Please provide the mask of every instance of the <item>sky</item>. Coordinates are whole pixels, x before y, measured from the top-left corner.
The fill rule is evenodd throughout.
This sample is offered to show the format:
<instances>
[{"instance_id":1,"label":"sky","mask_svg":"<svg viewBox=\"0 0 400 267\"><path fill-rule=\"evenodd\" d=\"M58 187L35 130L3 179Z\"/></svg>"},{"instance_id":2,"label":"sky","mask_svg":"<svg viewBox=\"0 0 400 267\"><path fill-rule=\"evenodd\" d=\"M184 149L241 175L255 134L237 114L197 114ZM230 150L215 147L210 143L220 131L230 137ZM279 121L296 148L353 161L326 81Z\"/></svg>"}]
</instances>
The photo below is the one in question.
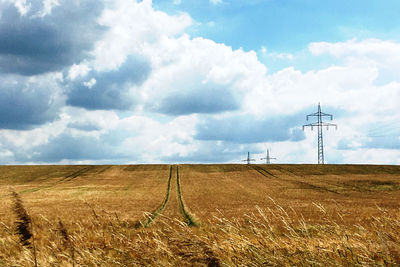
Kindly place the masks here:
<instances>
[{"instance_id":1,"label":"sky","mask_svg":"<svg viewBox=\"0 0 400 267\"><path fill-rule=\"evenodd\" d=\"M396 0L327 0L152 0L0 0L0 164L111 164L174 163L241 163L249 153L260 164L268 148L274 163L318 163L317 131L301 127L314 121L306 121L306 114L315 113L320 102L323 112L333 115L333 121L338 127L323 130L325 162L335 164L400 164L400 15L400 2Z\"/></svg>"}]
</instances>

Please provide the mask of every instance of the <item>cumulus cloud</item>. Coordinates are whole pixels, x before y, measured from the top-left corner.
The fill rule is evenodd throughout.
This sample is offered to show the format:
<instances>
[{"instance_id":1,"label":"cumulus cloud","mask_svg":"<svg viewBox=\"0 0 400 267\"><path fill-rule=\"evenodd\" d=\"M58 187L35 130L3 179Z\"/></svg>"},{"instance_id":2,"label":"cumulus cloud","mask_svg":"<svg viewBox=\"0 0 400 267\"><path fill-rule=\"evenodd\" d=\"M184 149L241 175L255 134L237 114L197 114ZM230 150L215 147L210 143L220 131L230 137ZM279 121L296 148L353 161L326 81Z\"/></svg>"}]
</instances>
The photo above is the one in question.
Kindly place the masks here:
<instances>
[{"instance_id":1,"label":"cumulus cloud","mask_svg":"<svg viewBox=\"0 0 400 267\"><path fill-rule=\"evenodd\" d=\"M375 59L386 60L390 57L396 56L395 57L397 61L400 57L400 56L396 55L400 48L400 44L393 41L384 40L376 39L370 39L362 40L353 39L343 42L330 43L328 42L314 42L309 45L309 49L313 55L321 55L325 53L331 54L337 57L348 56L368 56L375 57Z\"/></svg>"},{"instance_id":2,"label":"cumulus cloud","mask_svg":"<svg viewBox=\"0 0 400 267\"><path fill-rule=\"evenodd\" d=\"M179 153L162 157L161 160L165 162L172 162L195 163L203 163L205 162L210 163L233 162L237 163L241 161L246 158L247 152L251 151L251 153L263 153L262 149L253 144L239 145L228 142L212 141L201 141L203 142L198 142L196 146L192 148L190 152L184 155L180 155Z\"/></svg>"},{"instance_id":3,"label":"cumulus cloud","mask_svg":"<svg viewBox=\"0 0 400 267\"><path fill-rule=\"evenodd\" d=\"M269 59L276 60L294 60L294 55L290 53L281 53L273 52L269 53L267 52L267 48L264 46L262 46L260 50L262 56Z\"/></svg>"},{"instance_id":4,"label":"cumulus cloud","mask_svg":"<svg viewBox=\"0 0 400 267\"><path fill-rule=\"evenodd\" d=\"M144 85L143 95L146 109L150 111L173 115L177 115L197 113L207 113L211 114L237 110L241 107L241 100L257 76L263 76L266 72L266 67L259 62L255 52L245 52L241 50L234 50L230 47L202 38L191 39L186 35L176 39L165 39L157 49L151 50L152 58L155 66L151 77Z\"/></svg>"},{"instance_id":5,"label":"cumulus cloud","mask_svg":"<svg viewBox=\"0 0 400 267\"><path fill-rule=\"evenodd\" d=\"M196 146L193 141L194 128L197 122L197 115L184 116L180 116L164 122L153 119L147 116L134 115L130 117L122 119L119 124L118 128L123 129L131 134L131 136L125 139L122 146L129 150L133 149L141 155L140 162L159 162L162 158L174 155L186 156Z\"/></svg>"},{"instance_id":6,"label":"cumulus cloud","mask_svg":"<svg viewBox=\"0 0 400 267\"><path fill-rule=\"evenodd\" d=\"M68 124L69 129L70 128L73 128L84 131L97 131L101 130L101 127L96 123L88 121L89 122L84 122L78 121L80 122L72 122Z\"/></svg>"},{"instance_id":7,"label":"cumulus cloud","mask_svg":"<svg viewBox=\"0 0 400 267\"><path fill-rule=\"evenodd\" d=\"M52 75L42 77L30 78L21 77L17 75L0 75L0 129L13 129L26 130L54 120L58 118L65 101L60 89L57 85L57 78Z\"/></svg>"},{"instance_id":8,"label":"cumulus cloud","mask_svg":"<svg viewBox=\"0 0 400 267\"><path fill-rule=\"evenodd\" d=\"M75 79L67 80L64 84L67 89L67 104L73 106L82 107L90 110L99 109L117 109L122 110L131 108L135 101L135 96L131 93L130 88L142 84L147 78L152 69L147 59L139 56L129 56L123 64L116 69L112 70L102 71L91 70L86 73L77 77L74 76Z\"/></svg>"},{"instance_id":9,"label":"cumulus cloud","mask_svg":"<svg viewBox=\"0 0 400 267\"><path fill-rule=\"evenodd\" d=\"M93 64L94 68L99 71L113 69L122 64L130 54L141 54L150 57L153 64L157 64L152 57L153 51L159 49L164 38L174 38L183 34L188 27L192 24L192 19L188 14L183 13L173 16L161 11L157 11L153 9L151 0L133 1L118 0L116 1L108 2L107 8L102 13L99 19L100 25L107 28L107 31L101 40L96 43L93 53L95 57ZM170 57L175 55L169 55Z\"/></svg>"},{"instance_id":10,"label":"cumulus cloud","mask_svg":"<svg viewBox=\"0 0 400 267\"><path fill-rule=\"evenodd\" d=\"M33 75L60 70L74 63L78 63L88 57L95 43L102 35L104 28L97 23L97 18L100 14L103 8L102 2L92 0L88 1L72 0L64 1L57 4L51 1L29 1L29 3L18 1L13 5L9 2L0 2L1 15L0 26L0 66L0 72L7 73L17 73L23 75Z\"/></svg>"},{"instance_id":11,"label":"cumulus cloud","mask_svg":"<svg viewBox=\"0 0 400 267\"><path fill-rule=\"evenodd\" d=\"M381 100L382 92L377 91L374 82L379 75L379 71L375 66L368 64L359 64L355 63L342 66L332 66L321 70L311 71L304 73L291 67L282 70L270 75L266 78L261 79L246 96L244 104L244 108L252 113L260 115L267 114L292 114L311 106L321 102L323 106L327 106L339 108L347 110L358 111L365 110L367 107L376 106L378 102L378 98ZM377 98L369 98L364 101L353 101L364 98L365 94L374 94ZM393 93L393 89L387 90Z\"/></svg>"},{"instance_id":12,"label":"cumulus cloud","mask_svg":"<svg viewBox=\"0 0 400 267\"><path fill-rule=\"evenodd\" d=\"M335 43L321 42L311 43L308 48L313 55L319 56L327 54L343 59L349 62L359 62L359 64L364 64L375 65L379 70L380 80L384 83L390 82L394 80L399 81L400 67L400 43L388 40L371 39L361 40L353 39L348 41Z\"/></svg>"},{"instance_id":13,"label":"cumulus cloud","mask_svg":"<svg viewBox=\"0 0 400 267\"><path fill-rule=\"evenodd\" d=\"M357 139L350 139L346 138L342 139L338 142L337 148L340 150L351 150L364 148L365 149L387 149L391 150L392 149L396 150L400 149L400 133L389 135L384 135L376 137L364 137Z\"/></svg>"},{"instance_id":14,"label":"cumulus cloud","mask_svg":"<svg viewBox=\"0 0 400 267\"><path fill-rule=\"evenodd\" d=\"M0 155L2 150L10 154L5 158L0 158L1 161L13 164L18 163L52 162L67 163L114 162L125 162L129 159L134 158L134 151L130 149L121 149L121 143L133 133L127 132L122 136L123 129L118 129L118 116L112 111L85 111L84 109L71 107L64 107L59 119L49 123L31 129L27 129L23 131L17 130L0 130ZM52 160L50 155L57 154L56 159ZM71 156L74 152L78 153L75 159ZM104 151L105 155L93 155ZM87 149L93 144L93 148ZM86 150L80 152L79 149Z\"/></svg>"},{"instance_id":15,"label":"cumulus cloud","mask_svg":"<svg viewBox=\"0 0 400 267\"><path fill-rule=\"evenodd\" d=\"M79 65L74 65L70 68L65 86L67 87L67 104L88 109L114 109L125 110L134 108L135 104L143 105L143 90L140 86L150 78L154 67L159 64L153 56L162 46L162 38L172 38L182 33L186 27L192 23L189 15L181 14L177 16L170 16L165 13L153 10L151 1L146 0L141 2L131 1L117 1L110 3L99 18L99 23L107 29L102 39L97 42L93 52L94 58ZM164 81L160 80L160 89L165 89ZM161 99L158 95L155 99Z\"/></svg>"},{"instance_id":16,"label":"cumulus cloud","mask_svg":"<svg viewBox=\"0 0 400 267\"><path fill-rule=\"evenodd\" d=\"M324 134L327 162L399 162L398 132L388 134L382 129L375 137L369 134L366 125L380 123L390 124L400 119L396 111L400 102L399 47L398 42L372 39L332 43L322 42L309 44L309 58L331 56L339 58L332 66L303 72L291 66L269 75L266 66L259 61L256 52L233 48L201 37L193 38L186 34L193 22L189 14L181 13L174 16L154 9L150 0L138 1L85 1L48 0L18 1L0 0L0 92L0 159L9 162L80 162L93 163L115 160L121 163L134 162L236 162L244 157L247 151L261 154L268 146L282 162L316 162L316 133L299 129L305 122L305 115L314 112L320 101L324 112L332 113L340 129ZM262 49L269 58L296 62L296 56L289 54L274 54ZM380 150L380 156L369 152Z\"/></svg>"},{"instance_id":17,"label":"cumulus cloud","mask_svg":"<svg viewBox=\"0 0 400 267\"><path fill-rule=\"evenodd\" d=\"M216 84L211 84L207 83L203 84L188 83L184 85L190 88L181 88L184 90L172 92L161 99L161 101L156 102L157 104L152 106L152 110L165 114L172 115L184 115L196 113L218 113L226 111L230 111L239 109L240 105L239 101L231 90L227 87Z\"/></svg>"},{"instance_id":18,"label":"cumulus cloud","mask_svg":"<svg viewBox=\"0 0 400 267\"><path fill-rule=\"evenodd\" d=\"M201 122L197 127L197 131L195 138L199 140L215 140L226 141L243 144L248 143L273 142L289 141L300 141L305 138L304 134L299 127L304 120L304 117L301 113L300 115L281 117L276 117L265 119L257 119L252 116L234 116L218 118L209 118Z\"/></svg>"},{"instance_id":19,"label":"cumulus cloud","mask_svg":"<svg viewBox=\"0 0 400 267\"><path fill-rule=\"evenodd\" d=\"M84 160L98 160L123 159L124 155L116 150L114 147L106 143L104 139L100 138L95 138L91 136L74 136L64 132L63 134L50 138L48 142L33 148L30 152L30 155L21 159L25 161L42 162L59 162L65 160L75 161ZM133 158L132 153L129 157Z\"/></svg>"}]
</instances>

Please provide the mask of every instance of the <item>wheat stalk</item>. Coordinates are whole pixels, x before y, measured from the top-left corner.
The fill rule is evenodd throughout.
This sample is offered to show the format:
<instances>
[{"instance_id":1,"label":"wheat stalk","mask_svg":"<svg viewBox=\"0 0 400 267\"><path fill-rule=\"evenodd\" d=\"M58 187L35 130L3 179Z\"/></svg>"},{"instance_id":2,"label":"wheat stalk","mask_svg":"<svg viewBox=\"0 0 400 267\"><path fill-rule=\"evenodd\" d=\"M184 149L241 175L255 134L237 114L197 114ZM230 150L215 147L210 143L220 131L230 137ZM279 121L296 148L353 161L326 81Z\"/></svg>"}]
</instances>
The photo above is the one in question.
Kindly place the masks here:
<instances>
[{"instance_id":1,"label":"wheat stalk","mask_svg":"<svg viewBox=\"0 0 400 267\"><path fill-rule=\"evenodd\" d=\"M75 266L75 255L74 257L75 251L73 241L72 241L68 232L65 226L62 222L60 218L59 220L59 231L63 239L64 245L66 247L70 249L72 264L73 267Z\"/></svg>"},{"instance_id":2,"label":"wheat stalk","mask_svg":"<svg viewBox=\"0 0 400 267\"><path fill-rule=\"evenodd\" d=\"M16 223L15 221L16 227L16 233L19 237L21 245L26 247L32 250L33 252L34 266L37 267L37 259L35 243L33 232L33 226L31 218L26 210L24 206L21 198L17 192L13 191L11 192L13 199L14 205L13 210L17 218Z\"/></svg>"}]
</instances>

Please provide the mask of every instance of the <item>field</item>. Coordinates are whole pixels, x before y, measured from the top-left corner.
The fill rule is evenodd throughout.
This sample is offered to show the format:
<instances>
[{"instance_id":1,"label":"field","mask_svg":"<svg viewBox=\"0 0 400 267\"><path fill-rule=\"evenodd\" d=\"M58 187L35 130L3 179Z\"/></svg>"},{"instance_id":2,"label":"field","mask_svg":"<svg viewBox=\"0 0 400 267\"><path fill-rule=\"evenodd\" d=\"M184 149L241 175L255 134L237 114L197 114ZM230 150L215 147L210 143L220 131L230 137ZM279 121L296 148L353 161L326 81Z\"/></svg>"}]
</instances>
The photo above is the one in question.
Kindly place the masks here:
<instances>
[{"instance_id":1,"label":"field","mask_svg":"<svg viewBox=\"0 0 400 267\"><path fill-rule=\"evenodd\" d=\"M36 258L38 266L280 266L284 265L321 266L400 266L400 166L348 165L273 165L177 165L55 166L0 166L0 266L33 266ZM16 228L18 222L24 224L32 235L24 241L23 236ZM20 205L30 216L25 221ZM18 199L22 200L18 209Z\"/></svg>"}]
</instances>

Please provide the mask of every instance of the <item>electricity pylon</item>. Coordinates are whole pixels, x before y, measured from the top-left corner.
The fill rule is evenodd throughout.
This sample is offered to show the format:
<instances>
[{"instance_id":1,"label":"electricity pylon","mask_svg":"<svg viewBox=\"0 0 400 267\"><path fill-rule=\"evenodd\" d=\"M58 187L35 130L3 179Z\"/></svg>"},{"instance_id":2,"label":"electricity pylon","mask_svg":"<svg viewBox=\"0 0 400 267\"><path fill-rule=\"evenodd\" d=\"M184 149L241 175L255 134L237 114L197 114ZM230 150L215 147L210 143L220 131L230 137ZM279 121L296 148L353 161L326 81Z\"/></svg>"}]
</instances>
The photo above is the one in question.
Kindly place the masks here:
<instances>
[{"instance_id":1,"label":"electricity pylon","mask_svg":"<svg viewBox=\"0 0 400 267\"><path fill-rule=\"evenodd\" d=\"M267 149L267 154L265 158L261 158L261 160L266 160L266 164L271 164L270 160L273 159L277 160L275 159L277 158L271 158L269 154L269 149Z\"/></svg>"},{"instance_id":2,"label":"electricity pylon","mask_svg":"<svg viewBox=\"0 0 400 267\"><path fill-rule=\"evenodd\" d=\"M243 160L241 160L247 162L247 164L250 164L251 161L255 161L255 159L250 158L250 152L248 152L247 159Z\"/></svg>"},{"instance_id":3,"label":"electricity pylon","mask_svg":"<svg viewBox=\"0 0 400 267\"><path fill-rule=\"evenodd\" d=\"M321 107L319 102L318 107L318 111L315 113L310 114L305 117L308 122L308 118L313 116L317 117L317 122L312 123L304 125L303 126L303 132L305 127L311 127L311 130L313 130L313 127L318 127L318 164L324 164L324 159L323 138L323 126L326 126L328 131L330 126L334 126L337 131L337 125L335 124L323 122L322 119L324 117L330 117L331 121L334 117L330 114L325 113L321 112Z\"/></svg>"}]
</instances>

